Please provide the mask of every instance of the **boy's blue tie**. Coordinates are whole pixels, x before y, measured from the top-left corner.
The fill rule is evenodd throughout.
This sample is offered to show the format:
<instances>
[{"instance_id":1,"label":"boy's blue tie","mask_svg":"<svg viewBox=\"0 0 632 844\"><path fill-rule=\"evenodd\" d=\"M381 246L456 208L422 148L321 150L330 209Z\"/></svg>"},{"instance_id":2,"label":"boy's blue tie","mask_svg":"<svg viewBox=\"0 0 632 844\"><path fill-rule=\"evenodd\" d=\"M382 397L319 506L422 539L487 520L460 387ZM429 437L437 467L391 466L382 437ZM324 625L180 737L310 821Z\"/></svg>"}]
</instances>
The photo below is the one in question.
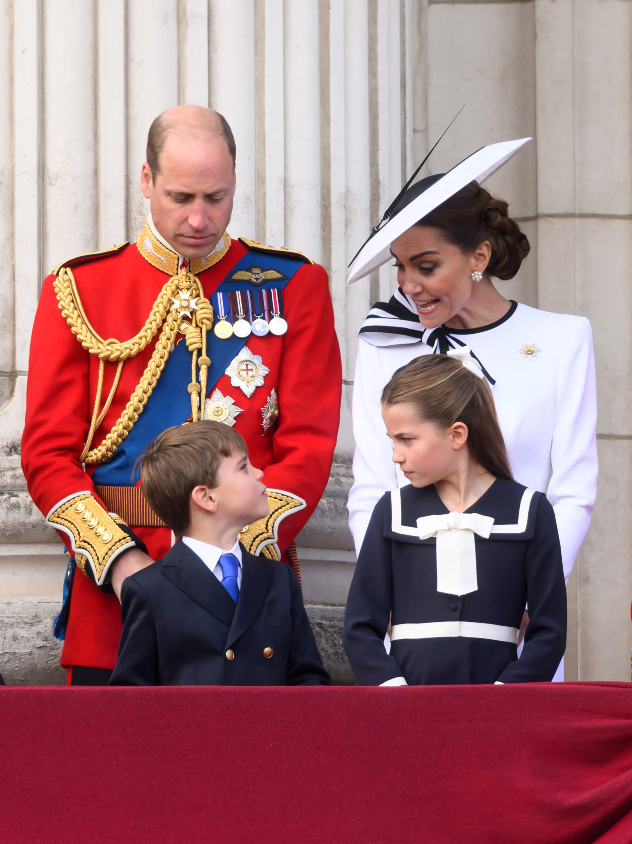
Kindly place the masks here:
<instances>
[{"instance_id":1,"label":"boy's blue tie","mask_svg":"<svg viewBox=\"0 0 632 844\"><path fill-rule=\"evenodd\" d=\"M236 603L240 592L239 591L237 579L239 564L238 558L232 553L221 554L219 560L223 573L222 584Z\"/></svg>"}]
</instances>

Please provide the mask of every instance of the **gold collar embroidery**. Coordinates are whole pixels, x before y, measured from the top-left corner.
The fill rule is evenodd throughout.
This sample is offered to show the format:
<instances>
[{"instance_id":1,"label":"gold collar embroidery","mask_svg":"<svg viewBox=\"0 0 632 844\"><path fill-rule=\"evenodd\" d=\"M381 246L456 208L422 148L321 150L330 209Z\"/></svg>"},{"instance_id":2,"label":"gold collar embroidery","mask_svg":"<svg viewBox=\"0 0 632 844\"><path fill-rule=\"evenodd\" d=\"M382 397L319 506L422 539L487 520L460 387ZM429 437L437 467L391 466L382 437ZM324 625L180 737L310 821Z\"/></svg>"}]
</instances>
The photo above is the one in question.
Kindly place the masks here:
<instances>
[{"instance_id":1,"label":"gold collar embroidery","mask_svg":"<svg viewBox=\"0 0 632 844\"><path fill-rule=\"evenodd\" d=\"M157 239L151 230L148 219L146 219L144 227L137 240L137 246L140 253L151 265L171 276L178 275L179 255L167 247ZM204 258L192 258L190 264L190 272L196 275L212 266L221 260L227 252L231 244L231 237L226 231L212 253Z\"/></svg>"}]
</instances>

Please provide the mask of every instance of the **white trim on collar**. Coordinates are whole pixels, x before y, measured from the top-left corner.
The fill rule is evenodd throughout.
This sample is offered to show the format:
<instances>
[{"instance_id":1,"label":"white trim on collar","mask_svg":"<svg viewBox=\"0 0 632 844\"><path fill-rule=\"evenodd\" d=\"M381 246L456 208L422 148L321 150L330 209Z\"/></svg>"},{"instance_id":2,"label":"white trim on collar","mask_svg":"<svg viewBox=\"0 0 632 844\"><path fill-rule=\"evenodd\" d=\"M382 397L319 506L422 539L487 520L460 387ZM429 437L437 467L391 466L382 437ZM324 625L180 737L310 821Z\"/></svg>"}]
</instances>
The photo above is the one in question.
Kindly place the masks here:
<instances>
[{"instance_id":1,"label":"white trim on collar","mask_svg":"<svg viewBox=\"0 0 632 844\"><path fill-rule=\"evenodd\" d=\"M514 524L494 525L491 530L492 533L524 533L526 529L528 520L530 505L535 491L529 488L526 488L521 499L518 518L518 522Z\"/></svg>"},{"instance_id":2,"label":"white trim on collar","mask_svg":"<svg viewBox=\"0 0 632 844\"><path fill-rule=\"evenodd\" d=\"M512 534L524 533L527 527L530 505L535 491L531 489L526 488L522 496L518 516L518 521L513 524L494 524L491 529L491 533ZM415 526L402 525L401 504L401 488L397 488L391 491L391 499L392 517L391 528L393 533L419 538L419 529Z\"/></svg>"}]
</instances>

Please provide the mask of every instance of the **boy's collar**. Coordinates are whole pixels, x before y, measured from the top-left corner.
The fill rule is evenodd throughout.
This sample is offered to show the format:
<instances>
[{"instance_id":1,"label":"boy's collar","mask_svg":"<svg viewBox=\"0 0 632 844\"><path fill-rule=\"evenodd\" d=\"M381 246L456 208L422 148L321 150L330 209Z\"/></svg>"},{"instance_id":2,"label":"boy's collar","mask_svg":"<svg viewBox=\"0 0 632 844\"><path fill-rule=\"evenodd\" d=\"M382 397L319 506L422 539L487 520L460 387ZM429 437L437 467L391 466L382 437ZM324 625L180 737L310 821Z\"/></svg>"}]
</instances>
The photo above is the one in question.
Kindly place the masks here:
<instances>
[{"instance_id":1,"label":"boy's collar","mask_svg":"<svg viewBox=\"0 0 632 844\"><path fill-rule=\"evenodd\" d=\"M183 543L199 556L212 571L215 567L223 554L232 554L238 559L240 567L242 564L242 553L238 537L232 548L228 551L217 546L192 537L184 536L182 538Z\"/></svg>"}]
</instances>

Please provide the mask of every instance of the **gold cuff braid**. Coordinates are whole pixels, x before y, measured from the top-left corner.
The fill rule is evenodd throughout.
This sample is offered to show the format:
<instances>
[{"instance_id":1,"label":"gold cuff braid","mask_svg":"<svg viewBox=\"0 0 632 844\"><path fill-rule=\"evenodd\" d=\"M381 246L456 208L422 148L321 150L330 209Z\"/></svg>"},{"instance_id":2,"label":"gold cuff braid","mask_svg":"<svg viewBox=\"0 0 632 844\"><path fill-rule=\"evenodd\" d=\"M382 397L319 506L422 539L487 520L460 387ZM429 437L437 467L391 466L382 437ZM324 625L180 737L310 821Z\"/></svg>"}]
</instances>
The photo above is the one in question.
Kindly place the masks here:
<instances>
[{"instance_id":1,"label":"gold cuff braid","mask_svg":"<svg viewBox=\"0 0 632 844\"><path fill-rule=\"evenodd\" d=\"M83 491L72 495L58 503L48 515L46 521L48 525L62 531L69 536L78 567L99 585L103 585L109 566L122 551L135 547L135 543L118 517L108 513L89 491Z\"/></svg>"},{"instance_id":2,"label":"gold cuff braid","mask_svg":"<svg viewBox=\"0 0 632 844\"><path fill-rule=\"evenodd\" d=\"M273 560L280 560L281 555L277 542L280 522L292 512L298 512L306 507L306 502L301 498L281 490L267 489L270 512L268 516L245 527L240 533L239 539L243 546L253 555L260 555Z\"/></svg>"}]
</instances>

